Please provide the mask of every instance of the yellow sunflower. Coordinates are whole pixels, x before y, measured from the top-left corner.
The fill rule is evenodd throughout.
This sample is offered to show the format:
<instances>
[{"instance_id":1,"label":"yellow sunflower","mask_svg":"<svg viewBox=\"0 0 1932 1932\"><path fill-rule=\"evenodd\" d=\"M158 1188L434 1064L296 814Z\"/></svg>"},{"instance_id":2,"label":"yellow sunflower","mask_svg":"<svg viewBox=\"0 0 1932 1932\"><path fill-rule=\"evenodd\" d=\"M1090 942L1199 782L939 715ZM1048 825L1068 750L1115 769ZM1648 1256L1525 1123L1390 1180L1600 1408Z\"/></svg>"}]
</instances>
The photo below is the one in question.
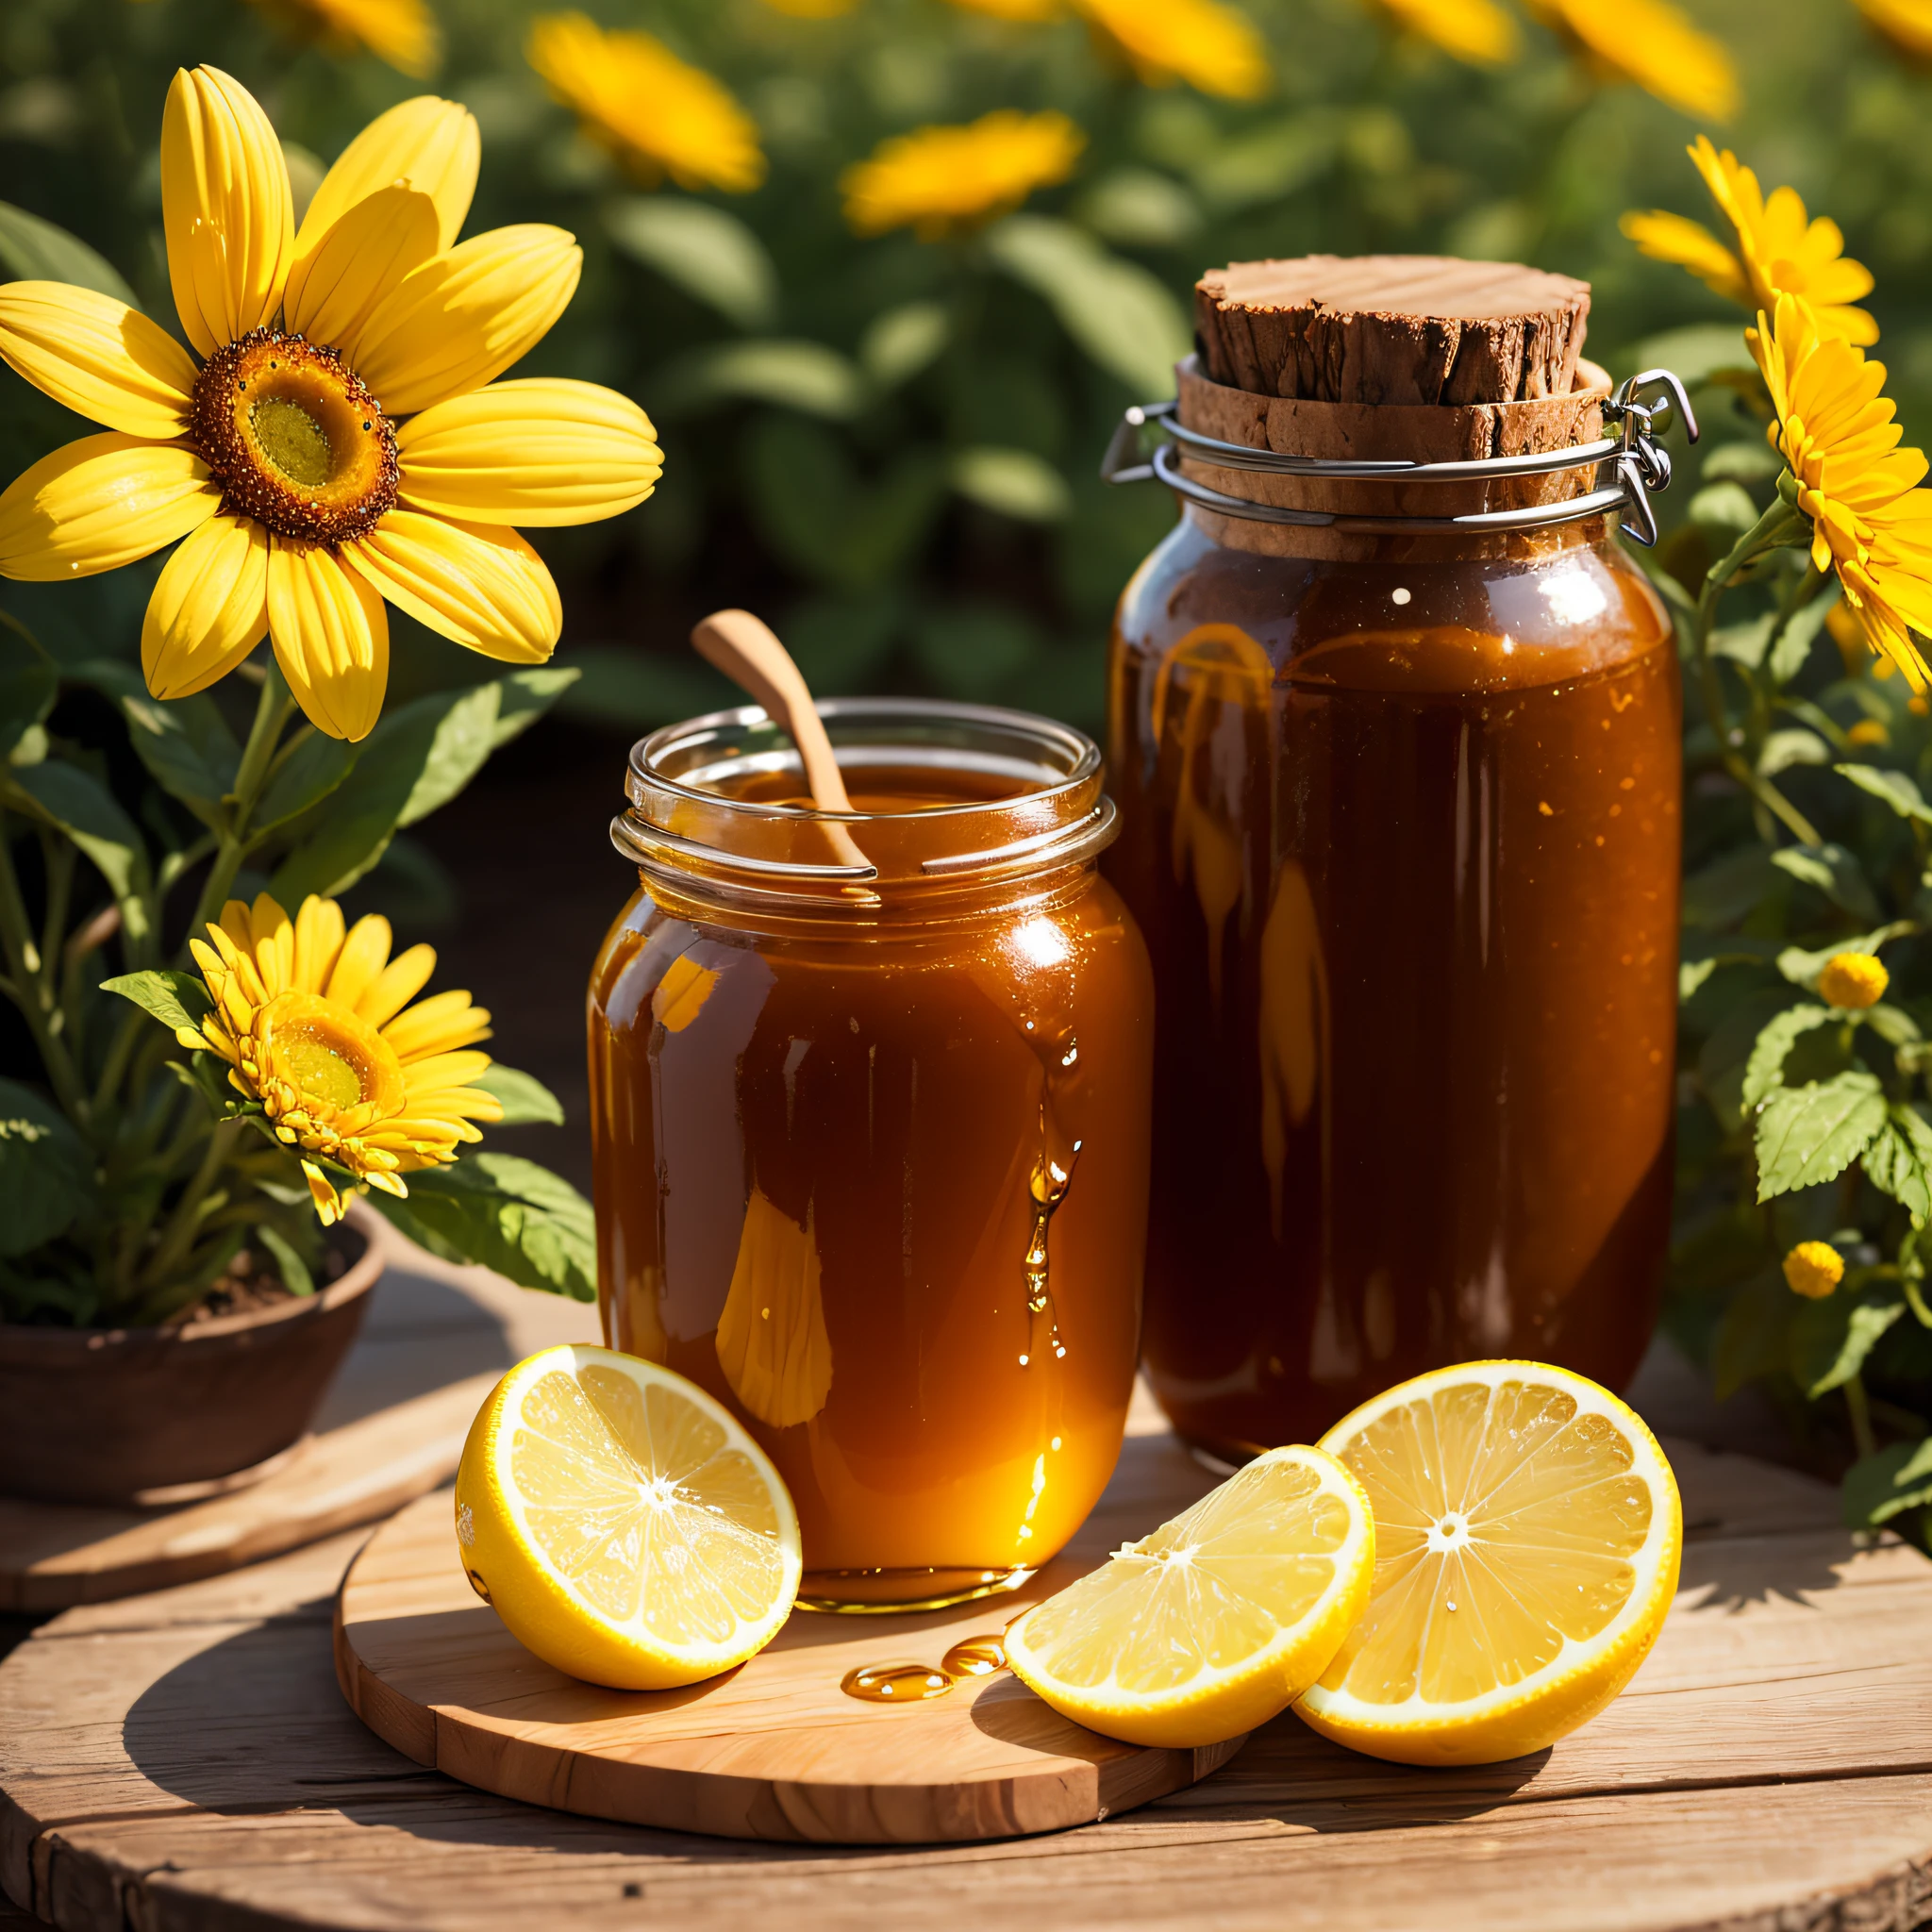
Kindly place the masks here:
<instances>
[{"instance_id":1,"label":"yellow sunflower","mask_svg":"<svg viewBox=\"0 0 1932 1932\"><path fill-rule=\"evenodd\" d=\"M530 26L525 57L558 100L576 113L586 133L619 158L640 179L653 183L666 172L684 189L715 187L738 193L754 190L765 179L766 166L755 125L725 88L711 75L683 61L654 37L639 31L605 31L580 12L539 16Z\"/></svg>"},{"instance_id":2,"label":"yellow sunflower","mask_svg":"<svg viewBox=\"0 0 1932 1932\"><path fill-rule=\"evenodd\" d=\"M258 9L299 38L317 40L332 51L345 54L364 48L406 75L422 79L434 72L441 59L442 40L435 16L422 0L253 0Z\"/></svg>"},{"instance_id":3,"label":"yellow sunflower","mask_svg":"<svg viewBox=\"0 0 1932 1932\"><path fill-rule=\"evenodd\" d=\"M1874 29L1899 51L1919 61L1932 61L1932 0L1857 0L1857 6Z\"/></svg>"},{"instance_id":4,"label":"yellow sunflower","mask_svg":"<svg viewBox=\"0 0 1932 1932\"><path fill-rule=\"evenodd\" d=\"M1494 64L1512 58L1521 42L1514 20L1491 0L1379 0L1379 4L1400 27L1441 47L1457 58L1473 63Z\"/></svg>"},{"instance_id":5,"label":"yellow sunflower","mask_svg":"<svg viewBox=\"0 0 1932 1932\"><path fill-rule=\"evenodd\" d=\"M371 914L347 930L338 903L310 895L293 919L265 892L251 907L234 900L190 947L214 1008L198 1031L182 1027L176 1037L186 1048L212 1052L227 1063L231 1087L260 1105L277 1138L291 1148L346 1169L369 1186L407 1198L404 1174L454 1160L458 1144L481 1139L473 1122L501 1119L500 1102L469 1084L489 1069L490 1056L471 1049L489 1035L489 1012L472 1006L467 991L444 991L410 1006L436 968L434 949L419 943L391 960L389 922ZM313 1158L301 1163L324 1224L340 1220L345 1205L336 1183Z\"/></svg>"},{"instance_id":6,"label":"yellow sunflower","mask_svg":"<svg viewBox=\"0 0 1932 1932\"><path fill-rule=\"evenodd\" d=\"M867 236L909 225L925 240L1018 207L1035 189L1066 179L1085 143L1085 136L1066 116L1051 111L1030 115L1008 109L992 112L967 126L930 126L884 142L871 158L847 169L841 180L848 221L857 232Z\"/></svg>"},{"instance_id":7,"label":"yellow sunflower","mask_svg":"<svg viewBox=\"0 0 1932 1932\"><path fill-rule=\"evenodd\" d=\"M1929 466L1920 450L1903 448L1893 403L1882 394L1886 372L1857 345L1821 332L1815 315L1802 299L1786 293L1748 335L1767 384L1776 417L1767 432L1795 478L1797 507L1812 520L1811 560L1818 571L1837 570L1845 602L1860 622L1868 642L1896 664L1918 693L1928 689L1927 665L1910 632L1932 633L1932 490L1920 488Z\"/></svg>"},{"instance_id":8,"label":"yellow sunflower","mask_svg":"<svg viewBox=\"0 0 1932 1932\"><path fill-rule=\"evenodd\" d=\"M1727 122L1735 114L1740 99L1736 66L1724 43L1701 30L1669 0L1530 0L1536 11L1574 43L1591 63L1608 77L1634 83L1658 98L1700 118Z\"/></svg>"},{"instance_id":9,"label":"yellow sunflower","mask_svg":"<svg viewBox=\"0 0 1932 1932\"><path fill-rule=\"evenodd\" d=\"M264 113L240 83L206 66L175 76L161 131L161 187L171 283L192 356L140 311L94 291L42 280L0 285L0 358L58 401L107 426L42 458L0 495L0 576L58 581L116 568L182 539L155 585L142 632L142 670L158 698L199 692L240 664L265 634L307 717L332 737L360 740L379 716L389 665L385 598L446 638L496 658L533 663L548 658L561 630L561 606L548 570L513 526L578 524L625 511L650 494L662 464L648 417L627 398L589 384L553 378L494 381L548 330L574 292L582 258L570 234L542 225L496 229L454 245L477 176L477 128L465 108L427 96L404 103L372 123L327 173L296 231L283 155Z\"/></svg>"},{"instance_id":10,"label":"yellow sunflower","mask_svg":"<svg viewBox=\"0 0 1932 1932\"><path fill-rule=\"evenodd\" d=\"M1273 75L1263 41L1246 15L1218 0L1074 0L1077 10L1121 47L1144 83L1158 86L1181 79L1203 92L1237 99L1254 99L1265 94Z\"/></svg>"},{"instance_id":11,"label":"yellow sunflower","mask_svg":"<svg viewBox=\"0 0 1932 1932\"><path fill-rule=\"evenodd\" d=\"M1765 198L1754 172L1702 136L1688 149L1730 232L1734 248L1694 221L1661 210L1626 213L1621 224L1624 233L1647 256L1683 266L1717 292L1755 311L1774 308L1780 293L1800 296L1810 306L1821 333L1868 346L1879 334L1874 318L1854 304L1874 288L1874 276L1862 263L1844 256L1842 231L1828 218L1808 219L1804 200L1790 187L1779 187Z\"/></svg>"}]
</instances>

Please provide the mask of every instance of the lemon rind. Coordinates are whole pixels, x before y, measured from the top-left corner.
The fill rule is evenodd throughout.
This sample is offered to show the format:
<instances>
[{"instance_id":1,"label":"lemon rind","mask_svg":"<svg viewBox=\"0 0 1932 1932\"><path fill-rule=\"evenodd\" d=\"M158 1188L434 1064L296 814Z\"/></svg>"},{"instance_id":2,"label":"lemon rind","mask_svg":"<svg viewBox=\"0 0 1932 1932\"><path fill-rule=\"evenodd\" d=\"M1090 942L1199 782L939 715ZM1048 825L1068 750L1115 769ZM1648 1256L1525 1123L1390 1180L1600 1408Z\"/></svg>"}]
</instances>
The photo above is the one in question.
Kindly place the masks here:
<instances>
[{"instance_id":1,"label":"lemon rind","mask_svg":"<svg viewBox=\"0 0 1932 1932\"><path fill-rule=\"evenodd\" d=\"M1374 1570L1374 1518L1365 1491L1353 1473L1332 1457L1310 1457L1306 1445L1290 1445L1266 1452L1261 1460L1293 1460L1319 1475L1322 1490L1341 1499L1350 1515L1350 1535L1334 1553L1334 1579L1299 1620L1280 1627L1268 1644L1235 1664L1205 1670L1175 1688L1154 1691L1128 1690L1112 1678L1098 1686L1073 1686L1058 1678L1038 1659L1019 1632L1024 1613L1008 1628L1008 1661L1029 1686L1057 1707L1086 1722L1113 1717L1133 1721L1147 1717L1177 1719L1226 1693L1261 1686L1324 1633L1324 1624L1334 1624L1333 1641L1316 1670L1324 1669L1365 1606ZM1348 1607L1344 1582L1356 1555L1368 1545L1352 1614L1341 1614Z\"/></svg>"},{"instance_id":2,"label":"lemon rind","mask_svg":"<svg viewBox=\"0 0 1932 1932\"><path fill-rule=\"evenodd\" d=\"M531 1557L533 1575L608 1641L683 1670L702 1665L722 1671L761 1649L791 1614L802 1575L799 1524L789 1492L771 1460L728 1409L705 1390L656 1363L591 1344L565 1343L540 1352L509 1371L492 1399L491 1439L491 1488L518 1541ZM642 1623L641 1603L637 1620L619 1623L591 1603L566 1576L542 1558L509 1467L509 1448L525 1391L542 1375L558 1369L574 1374L583 1366L615 1366L627 1373L641 1372L644 1382L658 1380L721 1424L733 1446L746 1454L765 1480L781 1524L779 1543L787 1573L769 1613L759 1620L740 1620L736 1633L724 1642L686 1645L665 1641Z\"/></svg>"},{"instance_id":3,"label":"lemon rind","mask_svg":"<svg viewBox=\"0 0 1932 1932\"><path fill-rule=\"evenodd\" d=\"M1613 1423L1630 1443L1652 1492L1666 1507L1655 1508L1644 1542L1629 1560L1639 1578L1622 1608L1595 1637L1580 1641L1565 1637L1559 1654L1527 1677L1468 1700L1446 1705L1413 1694L1399 1704L1375 1704L1315 1684L1294 1705L1298 1714L1324 1734L1346 1742L1453 1740L1466 1733L1504 1730L1512 1719L1535 1710L1568 1708L1564 1689L1588 1679L1583 1713L1562 1725L1565 1730L1586 1721L1618 1693L1649 1652L1674 1591L1682 1550L1681 1501L1674 1474L1652 1430L1627 1405L1589 1379L1552 1365L1518 1359L1493 1359L1426 1372L1360 1405L1324 1434L1321 1445L1334 1453L1369 1418L1450 1381L1481 1381L1493 1388L1508 1380L1533 1379L1562 1388L1578 1401L1578 1416L1592 1412Z\"/></svg>"}]
</instances>

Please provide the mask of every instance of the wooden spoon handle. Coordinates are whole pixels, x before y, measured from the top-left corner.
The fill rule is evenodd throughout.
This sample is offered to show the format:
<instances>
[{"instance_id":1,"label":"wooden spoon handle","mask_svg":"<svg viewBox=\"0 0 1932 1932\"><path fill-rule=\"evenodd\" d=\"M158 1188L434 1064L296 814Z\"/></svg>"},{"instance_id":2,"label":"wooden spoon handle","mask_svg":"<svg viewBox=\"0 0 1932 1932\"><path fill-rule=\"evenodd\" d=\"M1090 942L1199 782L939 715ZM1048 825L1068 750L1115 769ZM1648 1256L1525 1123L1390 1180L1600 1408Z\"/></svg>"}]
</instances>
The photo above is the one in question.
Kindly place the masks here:
<instances>
[{"instance_id":1,"label":"wooden spoon handle","mask_svg":"<svg viewBox=\"0 0 1932 1932\"><path fill-rule=\"evenodd\" d=\"M712 612L694 627L691 641L701 655L747 691L797 745L813 802L823 811L850 812L853 808L827 736L802 675L778 638L760 619L746 610L731 608Z\"/></svg>"}]
</instances>

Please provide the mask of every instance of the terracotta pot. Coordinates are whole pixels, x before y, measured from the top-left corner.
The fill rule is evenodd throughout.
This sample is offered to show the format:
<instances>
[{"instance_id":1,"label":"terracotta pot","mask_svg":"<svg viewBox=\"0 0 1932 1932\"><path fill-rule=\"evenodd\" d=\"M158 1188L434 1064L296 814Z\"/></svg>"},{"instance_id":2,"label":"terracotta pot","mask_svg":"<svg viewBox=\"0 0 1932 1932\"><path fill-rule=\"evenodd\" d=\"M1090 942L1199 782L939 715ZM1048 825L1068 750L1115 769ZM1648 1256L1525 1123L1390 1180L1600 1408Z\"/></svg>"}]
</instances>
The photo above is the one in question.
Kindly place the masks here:
<instances>
[{"instance_id":1,"label":"terracotta pot","mask_svg":"<svg viewBox=\"0 0 1932 1932\"><path fill-rule=\"evenodd\" d=\"M157 1504L241 1486L303 1437L359 1327L384 1262L376 1244L360 1236L363 1250L341 1277L315 1295L190 1324L125 1329L81 1329L0 1323L0 1492L42 1501L103 1505Z\"/></svg>"}]
</instances>

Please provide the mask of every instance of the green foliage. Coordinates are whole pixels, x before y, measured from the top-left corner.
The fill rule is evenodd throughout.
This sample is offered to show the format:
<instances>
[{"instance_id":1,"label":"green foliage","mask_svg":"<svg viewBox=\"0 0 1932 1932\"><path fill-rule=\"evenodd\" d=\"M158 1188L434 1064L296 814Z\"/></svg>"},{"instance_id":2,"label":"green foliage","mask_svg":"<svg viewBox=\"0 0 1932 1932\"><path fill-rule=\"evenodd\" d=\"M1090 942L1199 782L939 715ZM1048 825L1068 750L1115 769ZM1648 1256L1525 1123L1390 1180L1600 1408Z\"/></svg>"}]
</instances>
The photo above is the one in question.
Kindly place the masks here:
<instances>
[{"instance_id":1,"label":"green foliage","mask_svg":"<svg viewBox=\"0 0 1932 1932\"><path fill-rule=\"evenodd\" d=\"M478 1153L451 1165L410 1174L407 1200L374 1191L370 1199L393 1224L423 1246L449 1260L480 1262L522 1285L590 1302L596 1294L595 1234L591 1207L569 1184L531 1162L505 1155Z\"/></svg>"}]
</instances>

